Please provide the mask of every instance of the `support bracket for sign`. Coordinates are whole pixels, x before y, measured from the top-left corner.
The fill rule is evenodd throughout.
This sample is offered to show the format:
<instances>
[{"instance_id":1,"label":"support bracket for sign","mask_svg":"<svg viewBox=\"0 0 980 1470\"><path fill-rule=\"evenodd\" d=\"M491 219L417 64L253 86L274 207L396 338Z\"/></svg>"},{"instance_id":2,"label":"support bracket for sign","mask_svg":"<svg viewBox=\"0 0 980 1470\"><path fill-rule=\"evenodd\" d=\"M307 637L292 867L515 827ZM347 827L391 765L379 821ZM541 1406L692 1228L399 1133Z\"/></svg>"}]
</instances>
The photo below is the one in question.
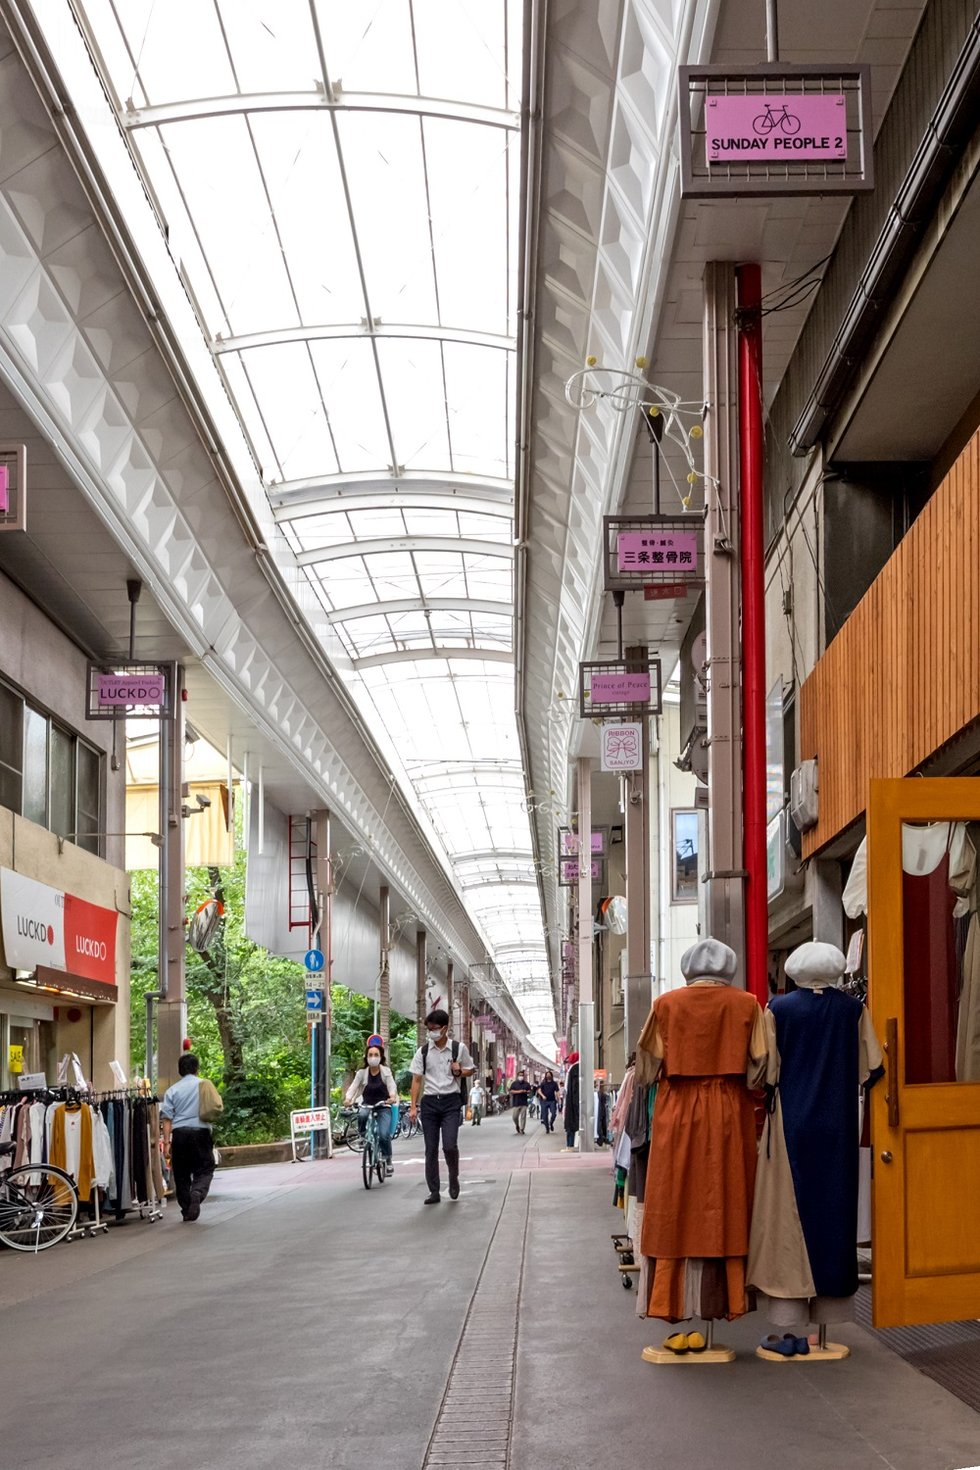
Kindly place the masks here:
<instances>
[{"instance_id":1,"label":"support bracket for sign","mask_svg":"<svg viewBox=\"0 0 980 1470\"><path fill-rule=\"evenodd\" d=\"M775 62L739 69L717 64L679 67L682 197L695 199L857 194L874 188L873 143L869 65L863 64L832 66Z\"/></svg>"}]
</instances>

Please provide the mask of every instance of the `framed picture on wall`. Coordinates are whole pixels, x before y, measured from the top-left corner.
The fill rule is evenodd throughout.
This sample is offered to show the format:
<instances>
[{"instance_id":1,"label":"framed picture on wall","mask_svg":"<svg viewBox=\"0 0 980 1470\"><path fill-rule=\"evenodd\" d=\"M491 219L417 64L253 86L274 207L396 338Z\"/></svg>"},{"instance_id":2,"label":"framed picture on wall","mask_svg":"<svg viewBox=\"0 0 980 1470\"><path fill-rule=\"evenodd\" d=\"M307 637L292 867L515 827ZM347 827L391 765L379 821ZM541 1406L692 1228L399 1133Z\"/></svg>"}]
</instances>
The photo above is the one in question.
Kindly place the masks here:
<instances>
[{"instance_id":1,"label":"framed picture on wall","mask_svg":"<svg viewBox=\"0 0 980 1470\"><path fill-rule=\"evenodd\" d=\"M692 809L674 809L671 814L672 822L673 863L672 902L677 903L696 903L698 898L698 835L699 813Z\"/></svg>"}]
</instances>

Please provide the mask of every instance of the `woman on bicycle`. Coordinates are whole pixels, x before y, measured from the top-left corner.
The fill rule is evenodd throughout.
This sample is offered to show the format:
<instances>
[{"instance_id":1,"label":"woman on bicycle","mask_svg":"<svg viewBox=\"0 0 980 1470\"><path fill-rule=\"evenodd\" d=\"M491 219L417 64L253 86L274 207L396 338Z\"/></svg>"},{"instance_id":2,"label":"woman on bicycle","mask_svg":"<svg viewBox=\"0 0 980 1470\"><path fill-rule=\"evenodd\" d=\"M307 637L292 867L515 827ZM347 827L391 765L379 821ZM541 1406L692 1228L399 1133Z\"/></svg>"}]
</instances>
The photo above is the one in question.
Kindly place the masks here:
<instances>
[{"instance_id":1,"label":"woman on bicycle","mask_svg":"<svg viewBox=\"0 0 980 1470\"><path fill-rule=\"evenodd\" d=\"M382 1038L376 1035L369 1037L365 1052L364 1067L357 1071L345 1097L346 1105L359 1104L358 1125L360 1136L364 1137L370 1108L379 1103L398 1104L398 1094L393 1075L385 1063L385 1052ZM378 1112L378 1129L382 1155L385 1161L387 1178L393 1175L391 1134L393 1117L392 1109L389 1105Z\"/></svg>"}]
</instances>

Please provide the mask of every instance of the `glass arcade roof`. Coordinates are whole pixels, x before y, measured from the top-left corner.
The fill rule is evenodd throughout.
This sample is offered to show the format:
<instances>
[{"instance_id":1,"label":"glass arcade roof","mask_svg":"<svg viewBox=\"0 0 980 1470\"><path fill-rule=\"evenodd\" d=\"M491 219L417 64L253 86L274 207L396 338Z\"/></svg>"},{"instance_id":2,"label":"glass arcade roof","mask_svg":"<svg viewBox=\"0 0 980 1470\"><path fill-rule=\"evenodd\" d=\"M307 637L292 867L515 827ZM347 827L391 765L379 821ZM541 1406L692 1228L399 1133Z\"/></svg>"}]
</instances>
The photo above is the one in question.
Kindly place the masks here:
<instances>
[{"instance_id":1,"label":"glass arcade roof","mask_svg":"<svg viewBox=\"0 0 980 1470\"><path fill-rule=\"evenodd\" d=\"M440 836L465 898L539 1046L551 1053L554 1016L513 709L512 575L522 4L515 0L86 0L76 6L283 532L351 660L352 691L364 710L398 745L404 781Z\"/></svg>"}]
</instances>

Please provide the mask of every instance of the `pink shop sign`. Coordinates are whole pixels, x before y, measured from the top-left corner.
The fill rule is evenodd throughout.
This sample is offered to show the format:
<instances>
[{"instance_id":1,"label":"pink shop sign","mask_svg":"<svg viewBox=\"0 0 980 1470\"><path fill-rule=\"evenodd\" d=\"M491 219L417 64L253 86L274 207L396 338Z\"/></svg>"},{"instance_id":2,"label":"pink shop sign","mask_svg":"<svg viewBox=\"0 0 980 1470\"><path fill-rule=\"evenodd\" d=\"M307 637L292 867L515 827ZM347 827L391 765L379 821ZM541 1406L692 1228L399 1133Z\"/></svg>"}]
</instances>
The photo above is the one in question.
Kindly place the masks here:
<instances>
[{"instance_id":1,"label":"pink shop sign","mask_svg":"<svg viewBox=\"0 0 980 1470\"><path fill-rule=\"evenodd\" d=\"M651 681L649 672L628 672L626 673L592 673L590 687L590 700L596 704L645 704L650 701Z\"/></svg>"},{"instance_id":2,"label":"pink shop sign","mask_svg":"<svg viewBox=\"0 0 980 1470\"><path fill-rule=\"evenodd\" d=\"M767 96L709 96L705 110L706 156L708 165L735 161L745 162L841 161L847 158L847 121L845 96L841 94L788 96L771 94Z\"/></svg>"},{"instance_id":3,"label":"pink shop sign","mask_svg":"<svg viewBox=\"0 0 980 1470\"><path fill-rule=\"evenodd\" d=\"M156 706L165 703L165 679L162 674L152 672L138 675L98 675L98 701L101 706Z\"/></svg>"},{"instance_id":4,"label":"pink shop sign","mask_svg":"<svg viewBox=\"0 0 980 1470\"><path fill-rule=\"evenodd\" d=\"M578 859L560 859L560 882L567 884L578 882L580 875ZM595 859L591 864L591 877L593 881L598 881L601 875L601 862Z\"/></svg>"},{"instance_id":5,"label":"pink shop sign","mask_svg":"<svg viewBox=\"0 0 980 1470\"><path fill-rule=\"evenodd\" d=\"M8 467L4 465L0 465L0 514L5 514L9 512L9 472Z\"/></svg>"},{"instance_id":6,"label":"pink shop sign","mask_svg":"<svg viewBox=\"0 0 980 1470\"><path fill-rule=\"evenodd\" d=\"M571 856L577 855L579 850L579 838L576 832L562 832L562 855ZM604 831L592 831L591 836L591 850L594 855L603 856L605 844Z\"/></svg>"},{"instance_id":7,"label":"pink shop sign","mask_svg":"<svg viewBox=\"0 0 980 1470\"><path fill-rule=\"evenodd\" d=\"M694 574L697 570L697 536L691 532L624 532L617 535L617 562L619 572L640 571L669 571L673 574L684 572Z\"/></svg>"}]
</instances>

